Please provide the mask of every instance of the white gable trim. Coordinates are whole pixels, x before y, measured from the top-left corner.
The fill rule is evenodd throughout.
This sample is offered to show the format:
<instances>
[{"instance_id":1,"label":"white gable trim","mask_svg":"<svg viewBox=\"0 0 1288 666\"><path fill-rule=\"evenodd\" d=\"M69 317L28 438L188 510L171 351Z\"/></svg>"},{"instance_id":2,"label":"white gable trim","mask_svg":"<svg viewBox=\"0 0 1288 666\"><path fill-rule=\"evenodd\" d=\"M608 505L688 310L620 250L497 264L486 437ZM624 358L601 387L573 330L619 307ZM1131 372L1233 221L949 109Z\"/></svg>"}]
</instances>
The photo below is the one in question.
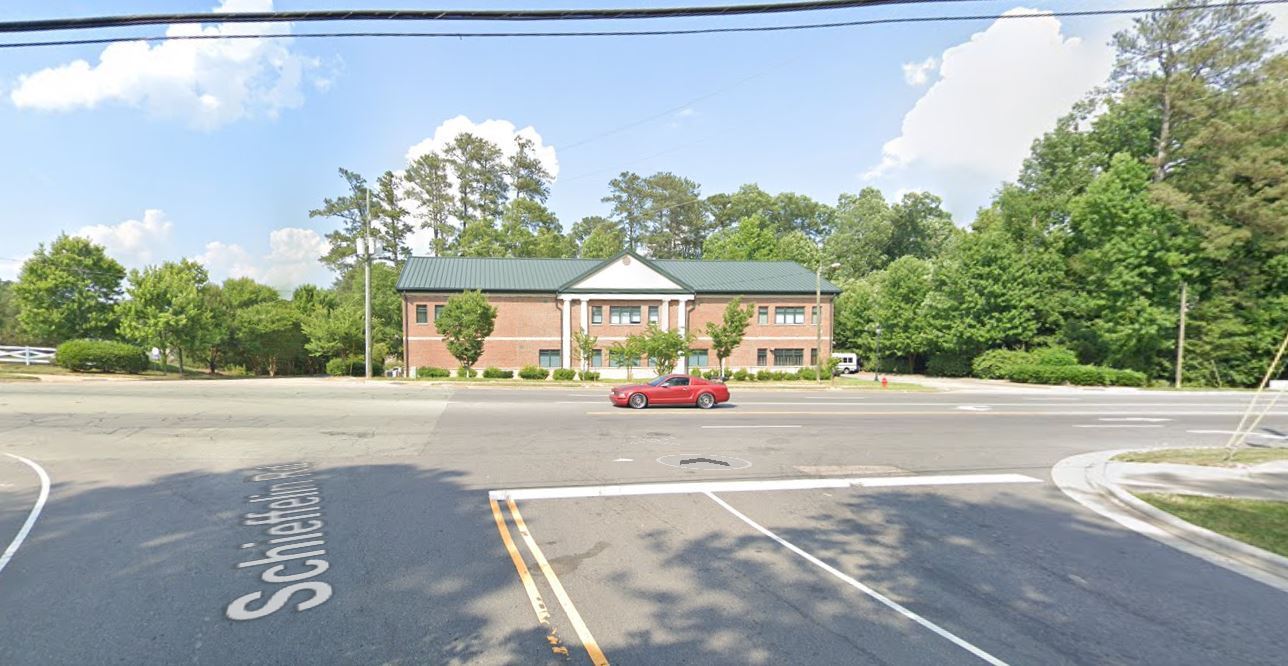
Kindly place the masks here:
<instances>
[{"instance_id":1,"label":"white gable trim","mask_svg":"<svg viewBox=\"0 0 1288 666\"><path fill-rule=\"evenodd\" d=\"M609 292L626 289L633 290L684 290L682 286L660 273L640 259L629 254L625 254L599 268L589 275L568 287L568 289L605 291Z\"/></svg>"}]
</instances>

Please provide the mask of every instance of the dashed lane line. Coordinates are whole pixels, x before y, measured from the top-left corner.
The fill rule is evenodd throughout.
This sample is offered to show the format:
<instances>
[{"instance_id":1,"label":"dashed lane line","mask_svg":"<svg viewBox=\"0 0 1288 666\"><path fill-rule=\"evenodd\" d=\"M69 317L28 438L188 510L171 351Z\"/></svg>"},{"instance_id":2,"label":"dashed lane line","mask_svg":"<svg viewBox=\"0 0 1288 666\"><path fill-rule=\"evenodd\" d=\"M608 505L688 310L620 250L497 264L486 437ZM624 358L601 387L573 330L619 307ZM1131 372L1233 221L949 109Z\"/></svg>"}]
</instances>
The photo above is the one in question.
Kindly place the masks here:
<instances>
[{"instance_id":1,"label":"dashed lane line","mask_svg":"<svg viewBox=\"0 0 1288 666\"><path fill-rule=\"evenodd\" d=\"M28 465L37 475L41 483L41 488L36 501L26 520L15 537L0 557L0 573L4 570L30 532L42 511L47 501L51 484L49 476L41 466L30 459L6 452L6 455Z\"/></svg>"},{"instance_id":2,"label":"dashed lane line","mask_svg":"<svg viewBox=\"0 0 1288 666\"><path fill-rule=\"evenodd\" d=\"M1162 425L1136 424L1081 424L1072 426L1076 428L1097 429L1105 429L1144 428L1162 428Z\"/></svg>"},{"instance_id":3,"label":"dashed lane line","mask_svg":"<svg viewBox=\"0 0 1288 666\"><path fill-rule=\"evenodd\" d=\"M791 429L804 427L801 425L788 425L766 424L764 425L704 425L699 427L706 429L785 429Z\"/></svg>"},{"instance_id":4,"label":"dashed lane line","mask_svg":"<svg viewBox=\"0 0 1288 666\"><path fill-rule=\"evenodd\" d=\"M751 519L711 492L703 492L706 496L740 520L761 534L769 538L848 585L912 621L924 627L993 666L1008 666L1005 662L902 605L795 545Z\"/></svg>"}]
</instances>

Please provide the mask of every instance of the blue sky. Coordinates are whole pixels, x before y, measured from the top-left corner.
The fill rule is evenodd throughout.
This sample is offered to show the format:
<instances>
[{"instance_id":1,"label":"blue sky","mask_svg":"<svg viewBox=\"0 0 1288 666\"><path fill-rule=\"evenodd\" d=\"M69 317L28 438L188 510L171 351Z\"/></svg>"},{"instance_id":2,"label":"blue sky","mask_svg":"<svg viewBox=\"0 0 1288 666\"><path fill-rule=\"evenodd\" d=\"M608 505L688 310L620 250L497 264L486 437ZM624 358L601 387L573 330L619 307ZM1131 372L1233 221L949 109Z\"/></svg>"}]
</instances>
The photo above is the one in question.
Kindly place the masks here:
<instances>
[{"instance_id":1,"label":"blue sky","mask_svg":"<svg viewBox=\"0 0 1288 666\"><path fill-rule=\"evenodd\" d=\"M408 150L441 132L493 119L533 130L557 163L558 175L549 204L567 226L586 215L608 212L599 200L616 172L669 170L697 180L707 195L755 182L768 191L797 191L828 202L871 183L891 197L915 188L942 195L963 226L1003 179L1012 177L1028 144L1108 71L1108 35L1126 23L1124 18L1047 19L899 25L781 33L634 38L245 41L234 47L192 42L163 52L137 44L105 54L102 46L14 49L0 53L0 144L6 157L0 182L0 278L11 278L36 245L64 231L95 237L130 267L187 256L205 260L215 278L245 274L286 288L305 281L330 281L314 259L329 223L306 216L324 197L340 193L339 165L373 176L405 165ZM737 24L801 22L869 17L1150 5L1150 1L1060 0L1038 3L984 1L729 20ZM213 9L221 0L189 2L67 2L5 2L2 19ZM484 2L408 3L277 0L274 9L411 6L499 6ZM260 9L268 0L227 0L230 9ZM648 22L650 27L707 25L711 20ZM598 1L560 5L632 6L643 3ZM316 24L291 26L296 33L329 29ZM552 6L545 2L510 2L502 6ZM160 34L160 26L124 34Z\"/></svg>"}]
</instances>

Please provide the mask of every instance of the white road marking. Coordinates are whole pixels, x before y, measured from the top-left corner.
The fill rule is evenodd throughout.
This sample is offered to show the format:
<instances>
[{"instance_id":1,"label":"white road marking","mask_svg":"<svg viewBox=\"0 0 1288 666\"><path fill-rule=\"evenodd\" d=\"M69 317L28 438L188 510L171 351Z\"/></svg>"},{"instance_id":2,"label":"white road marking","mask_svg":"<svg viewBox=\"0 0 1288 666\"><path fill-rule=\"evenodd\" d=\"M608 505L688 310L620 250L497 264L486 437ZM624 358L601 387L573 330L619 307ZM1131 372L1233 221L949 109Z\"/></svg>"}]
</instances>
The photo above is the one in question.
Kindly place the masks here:
<instances>
[{"instance_id":1,"label":"white road marking","mask_svg":"<svg viewBox=\"0 0 1288 666\"><path fill-rule=\"evenodd\" d=\"M1255 436L1275 440L1288 440L1288 436L1271 434L1267 433L1251 431L1243 432L1228 430L1187 430L1188 433L1197 434L1204 434L1241 435Z\"/></svg>"},{"instance_id":2,"label":"white road marking","mask_svg":"<svg viewBox=\"0 0 1288 666\"><path fill-rule=\"evenodd\" d=\"M709 498L746 524L765 536L771 539L850 586L910 620L928 629L986 662L995 666L1008 666L1005 662L950 632L870 587L839 570L807 552L754 521L709 491L703 493Z\"/></svg>"},{"instance_id":3,"label":"white road marking","mask_svg":"<svg viewBox=\"0 0 1288 666\"><path fill-rule=\"evenodd\" d=\"M802 490L857 487L873 488L948 485L984 484L1041 483L1039 479L1020 474L1004 473L1000 474L979 474L803 479L628 484L624 485L580 486L493 490L488 493L491 498L501 500L506 499L523 500L655 495L700 494L711 492L740 492Z\"/></svg>"},{"instance_id":4,"label":"white road marking","mask_svg":"<svg viewBox=\"0 0 1288 666\"><path fill-rule=\"evenodd\" d=\"M1072 427L1081 428L1101 429L1120 428L1162 428L1162 425L1130 424L1092 424L1090 425L1075 425Z\"/></svg>"},{"instance_id":5,"label":"white road marking","mask_svg":"<svg viewBox=\"0 0 1288 666\"><path fill-rule=\"evenodd\" d=\"M801 425L704 425L700 428L709 429L746 429L769 428L801 428Z\"/></svg>"},{"instance_id":6,"label":"white road marking","mask_svg":"<svg viewBox=\"0 0 1288 666\"><path fill-rule=\"evenodd\" d=\"M1172 419L1166 418L1133 417L1113 417L1111 418L1101 418L1097 420L1108 422L1165 422L1172 421Z\"/></svg>"},{"instance_id":7,"label":"white road marking","mask_svg":"<svg viewBox=\"0 0 1288 666\"><path fill-rule=\"evenodd\" d=\"M619 458L612 461L615 462L633 462L634 460L630 458Z\"/></svg>"},{"instance_id":8,"label":"white road marking","mask_svg":"<svg viewBox=\"0 0 1288 666\"><path fill-rule=\"evenodd\" d=\"M556 401L555 404L604 404L610 402L606 396L600 400L591 401L587 400L577 401Z\"/></svg>"},{"instance_id":9,"label":"white road marking","mask_svg":"<svg viewBox=\"0 0 1288 666\"><path fill-rule=\"evenodd\" d=\"M38 464L24 457L6 452L6 455L25 464L35 471L41 482L41 488L36 502L23 525L13 540L0 557L0 572L2 572L30 532L43 509L48 498L50 487L50 478L44 469Z\"/></svg>"},{"instance_id":10,"label":"white road marking","mask_svg":"<svg viewBox=\"0 0 1288 666\"><path fill-rule=\"evenodd\" d=\"M602 395L598 394L570 394L572 398L573 397L602 397Z\"/></svg>"},{"instance_id":11,"label":"white road marking","mask_svg":"<svg viewBox=\"0 0 1288 666\"><path fill-rule=\"evenodd\" d=\"M960 405L955 408L964 411L991 411L991 407L984 405Z\"/></svg>"}]
</instances>

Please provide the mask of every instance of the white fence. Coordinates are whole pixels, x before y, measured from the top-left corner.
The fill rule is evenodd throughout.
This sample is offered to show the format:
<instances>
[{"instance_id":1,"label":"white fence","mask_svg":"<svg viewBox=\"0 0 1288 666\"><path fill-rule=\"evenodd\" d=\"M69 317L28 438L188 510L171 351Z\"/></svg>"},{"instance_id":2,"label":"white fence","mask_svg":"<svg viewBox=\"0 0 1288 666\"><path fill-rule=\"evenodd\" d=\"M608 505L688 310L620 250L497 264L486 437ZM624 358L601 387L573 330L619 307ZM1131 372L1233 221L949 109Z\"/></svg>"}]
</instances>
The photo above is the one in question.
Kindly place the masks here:
<instances>
[{"instance_id":1,"label":"white fence","mask_svg":"<svg viewBox=\"0 0 1288 666\"><path fill-rule=\"evenodd\" d=\"M0 346L0 363L18 363L26 365L41 364L52 364L56 349L52 348L17 346Z\"/></svg>"}]
</instances>

